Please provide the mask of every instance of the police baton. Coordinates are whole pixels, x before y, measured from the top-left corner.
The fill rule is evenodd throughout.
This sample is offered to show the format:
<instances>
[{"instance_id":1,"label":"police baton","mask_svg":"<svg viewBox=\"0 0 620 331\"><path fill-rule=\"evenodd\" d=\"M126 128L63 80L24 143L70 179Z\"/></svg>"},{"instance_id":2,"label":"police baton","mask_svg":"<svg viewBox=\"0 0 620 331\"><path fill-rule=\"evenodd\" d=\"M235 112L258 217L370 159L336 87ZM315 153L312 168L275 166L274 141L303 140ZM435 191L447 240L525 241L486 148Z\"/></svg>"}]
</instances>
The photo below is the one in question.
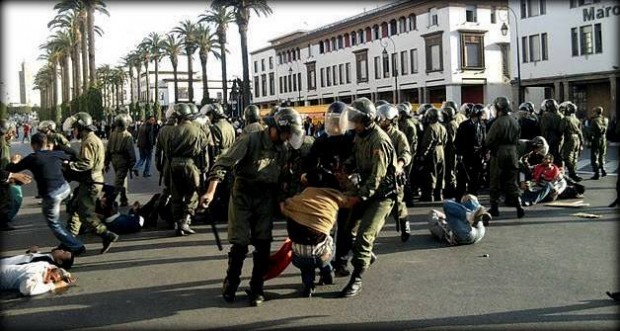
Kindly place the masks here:
<instances>
[{"instance_id":1,"label":"police baton","mask_svg":"<svg viewBox=\"0 0 620 331\"><path fill-rule=\"evenodd\" d=\"M207 204L202 204L201 207L204 211L203 213L205 213L207 218L208 218L207 222L210 223L211 228L214 235L217 246L220 252L224 249L223 248L215 222L215 219L210 211L210 209L207 202Z\"/></svg>"}]
</instances>

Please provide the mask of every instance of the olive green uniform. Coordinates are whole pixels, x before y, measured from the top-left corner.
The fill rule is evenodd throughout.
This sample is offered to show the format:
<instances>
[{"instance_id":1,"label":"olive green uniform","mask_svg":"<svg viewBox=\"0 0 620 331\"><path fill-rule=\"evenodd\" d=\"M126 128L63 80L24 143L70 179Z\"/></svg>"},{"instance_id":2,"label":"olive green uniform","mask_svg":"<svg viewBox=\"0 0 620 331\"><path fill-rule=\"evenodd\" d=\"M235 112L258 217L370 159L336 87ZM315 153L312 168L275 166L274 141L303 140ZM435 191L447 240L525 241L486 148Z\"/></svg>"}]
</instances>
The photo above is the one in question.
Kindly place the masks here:
<instances>
[{"instance_id":1,"label":"olive green uniform","mask_svg":"<svg viewBox=\"0 0 620 331\"><path fill-rule=\"evenodd\" d=\"M394 126L390 126L390 128L385 131L389 137L395 150L397 162L401 160L404 164L403 168L406 169L411 162L412 158L412 155L407 138L404 133L400 131ZM397 215L397 220L407 218L408 214L407 208L404 199L404 185L398 185L397 199L393 209L392 214Z\"/></svg>"},{"instance_id":2,"label":"olive green uniform","mask_svg":"<svg viewBox=\"0 0 620 331\"><path fill-rule=\"evenodd\" d=\"M163 193L165 195L169 194L169 190L171 185L170 166L170 160L168 156L165 151L165 147L169 142L172 137L175 125L169 124L165 124L159 131L155 148L155 161L156 167L160 174L164 186Z\"/></svg>"},{"instance_id":3,"label":"olive green uniform","mask_svg":"<svg viewBox=\"0 0 620 331\"><path fill-rule=\"evenodd\" d=\"M498 203L503 189L507 199L514 199L510 201L517 201L519 194L519 189L517 185L518 163L517 146L520 135L520 128L518 123L514 117L509 115L504 115L496 118L490 128L485 139L485 146L491 151L490 170L490 201L493 205Z\"/></svg>"},{"instance_id":4,"label":"olive green uniform","mask_svg":"<svg viewBox=\"0 0 620 331\"><path fill-rule=\"evenodd\" d=\"M90 178L79 183L76 200L77 206L77 210L70 219L67 227L71 233L77 236L83 221L94 229L99 236L107 232L107 228L95 214L96 201L101 191L104 180L103 172L105 157L105 149L101 140L92 132L86 132L82 138L81 146L77 162L70 162L70 170L81 172L90 171Z\"/></svg>"},{"instance_id":5,"label":"olive green uniform","mask_svg":"<svg viewBox=\"0 0 620 331\"><path fill-rule=\"evenodd\" d=\"M569 175L572 177L576 175L576 165L578 161L580 148L583 146L583 136L581 128L581 124L574 114L563 117L560 124L560 130L563 134L564 141L562 147L562 157Z\"/></svg>"},{"instance_id":6,"label":"olive green uniform","mask_svg":"<svg viewBox=\"0 0 620 331\"><path fill-rule=\"evenodd\" d=\"M557 111L545 111L542 116L540 123L540 127L542 136L546 139L549 145L549 153L554 156L554 164L561 166L562 164L561 150L563 141L563 135L560 129L560 125L563 115Z\"/></svg>"},{"instance_id":7,"label":"olive green uniform","mask_svg":"<svg viewBox=\"0 0 620 331\"><path fill-rule=\"evenodd\" d=\"M236 136L234 127L227 120L223 119L219 119L210 127L216 152L215 153L215 157L219 156L219 155L224 153L234 144Z\"/></svg>"},{"instance_id":8,"label":"olive green uniform","mask_svg":"<svg viewBox=\"0 0 620 331\"><path fill-rule=\"evenodd\" d=\"M54 146L60 146L66 147L69 148L71 147L70 143L66 138L65 136L59 133L54 132L47 135L50 137L50 142L54 144ZM54 148L57 149L56 147Z\"/></svg>"},{"instance_id":9,"label":"olive green uniform","mask_svg":"<svg viewBox=\"0 0 620 331\"><path fill-rule=\"evenodd\" d=\"M454 117L455 122L456 120L457 126L457 127L461 125L460 124L468 119L466 115L460 112L457 112Z\"/></svg>"},{"instance_id":10,"label":"olive green uniform","mask_svg":"<svg viewBox=\"0 0 620 331\"><path fill-rule=\"evenodd\" d=\"M395 177L396 157L394 147L389 136L374 123L362 136L356 135L353 145L353 160L355 167L361 178L360 182L359 195L364 202L363 212L352 248L353 256L351 262L355 269L362 271L370 266L374 242L383 226L386 218L394 206L394 197L385 195L388 177Z\"/></svg>"},{"instance_id":11,"label":"olive green uniform","mask_svg":"<svg viewBox=\"0 0 620 331\"><path fill-rule=\"evenodd\" d=\"M170 129L171 139L165 140L164 153L169 157L170 165L170 174L171 178L170 183L172 209L174 220L180 224L185 224L189 223L189 217L193 216L194 212L198 205L198 191L200 183L201 166L207 163L207 150L208 144L206 134L199 126L189 121L183 121Z\"/></svg>"},{"instance_id":12,"label":"olive green uniform","mask_svg":"<svg viewBox=\"0 0 620 331\"><path fill-rule=\"evenodd\" d=\"M596 117L592 118L590 122L591 142L591 165L595 173L597 173L601 170L604 171L607 147L606 134L608 126L608 119L601 115L597 115Z\"/></svg>"},{"instance_id":13,"label":"olive green uniform","mask_svg":"<svg viewBox=\"0 0 620 331\"><path fill-rule=\"evenodd\" d=\"M128 200L127 195L127 177L128 171L134 167L136 160L133 137L125 128L118 128L111 132L106 148L105 161L105 167L107 168L111 162L115 172L115 179L114 183L115 189L115 196L120 194L120 198L121 204L127 204Z\"/></svg>"},{"instance_id":14,"label":"olive green uniform","mask_svg":"<svg viewBox=\"0 0 620 331\"><path fill-rule=\"evenodd\" d=\"M433 193L437 199L441 195L444 183L444 165L445 161L444 148L448 139L447 131L443 125L437 122L429 125L425 128L424 133L418 152L423 159L424 167L424 175L421 180L422 184L422 197L429 199Z\"/></svg>"},{"instance_id":15,"label":"olive green uniform","mask_svg":"<svg viewBox=\"0 0 620 331\"><path fill-rule=\"evenodd\" d=\"M302 189L300 181L301 176L303 172L303 167L304 161L309 154L312 146L315 140L312 136L305 135L301 147L297 150L290 150L290 164L291 174L287 180L287 196L292 196L301 193Z\"/></svg>"},{"instance_id":16,"label":"olive green uniform","mask_svg":"<svg viewBox=\"0 0 620 331\"><path fill-rule=\"evenodd\" d=\"M252 132L254 132L263 131L265 127L260 123L258 122L254 122L245 126L242 131L242 134L246 134Z\"/></svg>"},{"instance_id":17,"label":"olive green uniform","mask_svg":"<svg viewBox=\"0 0 620 331\"><path fill-rule=\"evenodd\" d=\"M456 188L456 150L455 143L456 133L458 129L458 122L454 119L444 124L447 132L447 140L444 151L445 153L444 181L445 185L445 192L451 196L448 197L452 197Z\"/></svg>"}]
</instances>

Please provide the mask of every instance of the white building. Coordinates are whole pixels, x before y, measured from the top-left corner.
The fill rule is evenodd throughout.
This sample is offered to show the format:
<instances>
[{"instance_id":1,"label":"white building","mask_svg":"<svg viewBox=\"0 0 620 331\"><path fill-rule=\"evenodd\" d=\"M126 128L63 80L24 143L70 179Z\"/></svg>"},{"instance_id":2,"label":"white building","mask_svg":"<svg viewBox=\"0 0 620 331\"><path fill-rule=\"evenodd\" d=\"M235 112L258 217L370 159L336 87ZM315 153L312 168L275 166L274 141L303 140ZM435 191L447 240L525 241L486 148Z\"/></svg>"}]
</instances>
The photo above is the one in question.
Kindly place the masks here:
<instances>
[{"instance_id":1,"label":"white building","mask_svg":"<svg viewBox=\"0 0 620 331\"><path fill-rule=\"evenodd\" d=\"M544 98L554 98L559 101L570 100L577 105L580 113L584 115L596 106L602 106L607 116L616 116L618 92L617 87L620 63L618 49L618 33L620 5L617 1L587 0L555 1L543 0L510 0L509 4L516 17L510 17L511 44L513 45L512 74L513 81L518 78L516 47L519 47L520 74L525 100L539 105Z\"/></svg>"},{"instance_id":2,"label":"white building","mask_svg":"<svg viewBox=\"0 0 620 331\"><path fill-rule=\"evenodd\" d=\"M149 96L151 103L157 98L161 106L166 106L175 100L174 79L173 71L160 70L158 73L158 96L155 95L155 71L149 70L149 83L150 91ZM184 71L177 71L178 95L179 102L189 102L189 95L188 72ZM202 78L198 73L194 72L193 77L193 100L197 105L201 102L203 95L203 89ZM208 80L209 88L209 97L221 101L222 99L222 80ZM146 72L140 72L140 93L139 100L144 103L147 100L146 89ZM134 97L138 99L137 82L134 80ZM130 95L126 93L126 103L130 103ZM233 84L229 82L229 87Z\"/></svg>"},{"instance_id":3,"label":"white building","mask_svg":"<svg viewBox=\"0 0 620 331\"><path fill-rule=\"evenodd\" d=\"M438 103L445 101L487 103L497 96L511 94L509 71L509 36L503 36L500 29L507 14L507 2L491 1L398 1L308 32L297 31L272 40L269 46L252 52L250 65L254 103L266 107L288 102L297 106L327 104L337 100L349 102L358 97L367 97L374 101L384 99L391 102Z\"/></svg>"}]
</instances>

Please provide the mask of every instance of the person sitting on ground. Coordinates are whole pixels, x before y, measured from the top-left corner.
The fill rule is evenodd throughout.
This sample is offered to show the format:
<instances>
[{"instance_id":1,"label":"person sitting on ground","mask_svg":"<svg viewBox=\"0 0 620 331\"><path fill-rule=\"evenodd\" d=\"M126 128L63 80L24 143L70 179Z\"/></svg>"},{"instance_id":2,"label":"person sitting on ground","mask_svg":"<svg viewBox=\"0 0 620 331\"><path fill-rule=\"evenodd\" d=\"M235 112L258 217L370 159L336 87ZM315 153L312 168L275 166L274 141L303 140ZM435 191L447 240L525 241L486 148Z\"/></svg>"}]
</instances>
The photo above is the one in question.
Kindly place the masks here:
<instances>
[{"instance_id":1,"label":"person sitting on ground","mask_svg":"<svg viewBox=\"0 0 620 331\"><path fill-rule=\"evenodd\" d=\"M567 182L564 178L562 170L553 163L554 157L550 153L544 156L542 163L538 164L533 167L531 180L521 182L522 196L523 205L526 206L533 205L542 201L547 200L555 201L561 193L567 188Z\"/></svg>"},{"instance_id":2,"label":"person sitting on ground","mask_svg":"<svg viewBox=\"0 0 620 331\"><path fill-rule=\"evenodd\" d=\"M488 226L491 216L487 211L485 207L481 206L476 196L468 194L462 197L461 202L457 202L451 199L444 200L443 205L443 213L437 210L432 210L429 221L430 231L434 237L451 245L458 245L473 244L479 242L484 236L486 232L485 226Z\"/></svg>"},{"instance_id":3,"label":"person sitting on ground","mask_svg":"<svg viewBox=\"0 0 620 331\"><path fill-rule=\"evenodd\" d=\"M53 248L50 253L41 253L38 246L34 245L23 254L18 255L11 257L1 258L0 264L5 265L18 265L43 261L57 266L66 270L70 270L74 263L74 254L72 254L70 250L60 247Z\"/></svg>"},{"instance_id":4,"label":"person sitting on ground","mask_svg":"<svg viewBox=\"0 0 620 331\"><path fill-rule=\"evenodd\" d=\"M33 296L51 292L58 293L74 283L76 279L68 272L64 269L51 264L45 261L14 265L8 265L2 264L0 267L0 290L18 290L23 296Z\"/></svg>"},{"instance_id":5,"label":"person sitting on ground","mask_svg":"<svg viewBox=\"0 0 620 331\"><path fill-rule=\"evenodd\" d=\"M140 203L136 201L129 210L127 214L121 214L119 211L119 207L118 202L114 201L115 187L110 185L104 185L102 196L96 200L96 214L106 225L110 231L120 234L127 234L140 232L144 223L144 218L139 214L140 210Z\"/></svg>"}]
</instances>

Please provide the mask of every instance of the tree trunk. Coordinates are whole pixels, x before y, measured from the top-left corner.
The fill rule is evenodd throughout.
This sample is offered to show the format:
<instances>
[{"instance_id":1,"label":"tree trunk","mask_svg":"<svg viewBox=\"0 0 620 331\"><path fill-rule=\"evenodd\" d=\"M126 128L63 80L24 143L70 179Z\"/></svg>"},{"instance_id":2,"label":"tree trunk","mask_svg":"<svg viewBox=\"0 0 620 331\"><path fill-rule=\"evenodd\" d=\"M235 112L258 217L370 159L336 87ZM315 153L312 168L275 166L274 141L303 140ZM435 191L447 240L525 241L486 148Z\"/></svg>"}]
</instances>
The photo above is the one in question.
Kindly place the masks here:
<instances>
[{"instance_id":1,"label":"tree trunk","mask_svg":"<svg viewBox=\"0 0 620 331\"><path fill-rule=\"evenodd\" d=\"M222 102L225 107L227 106L227 99L228 95L227 90L227 78L226 57L226 32L219 34L220 50L221 54L220 63L221 61L222 80L223 100Z\"/></svg>"},{"instance_id":2,"label":"tree trunk","mask_svg":"<svg viewBox=\"0 0 620 331\"><path fill-rule=\"evenodd\" d=\"M201 53L200 58L202 73L203 94L203 101L206 97L208 101L209 98L208 80L206 68L207 68L207 59L208 59L206 54L202 54ZM202 99L201 102L202 104Z\"/></svg>"},{"instance_id":3,"label":"tree trunk","mask_svg":"<svg viewBox=\"0 0 620 331\"><path fill-rule=\"evenodd\" d=\"M188 90L189 102L193 103L194 101L193 96L194 98L193 87L193 73L192 58L193 52L190 53L189 49L187 52L188 66Z\"/></svg>"},{"instance_id":4,"label":"tree trunk","mask_svg":"<svg viewBox=\"0 0 620 331\"><path fill-rule=\"evenodd\" d=\"M65 55L62 59L61 69L62 77L62 103L66 105L69 101L70 97L69 64L69 56Z\"/></svg>"},{"instance_id":5,"label":"tree trunk","mask_svg":"<svg viewBox=\"0 0 620 331\"><path fill-rule=\"evenodd\" d=\"M73 86L74 92L74 98L76 98L82 94L82 77L80 61L80 49L79 45L75 45L74 49L75 55L75 57L74 55L75 60L72 64L74 69L75 74L75 78Z\"/></svg>"},{"instance_id":6,"label":"tree trunk","mask_svg":"<svg viewBox=\"0 0 620 331\"><path fill-rule=\"evenodd\" d=\"M87 17L88 31L88 42L89 46L88 53L89 64L90 82L90 86L95 86L97 78L96 72L95 51L94 13L94 3L88 9Z\"/></svg>"},{"instance_id":7,"label":"tree trunk","mask_svg":"<svg viewBox=\"0 0 620 331\"><path fill-rule=\"evenodd\" d=\"M53 108L52 106L53 112L53 119L57 124L61 123L61 110L58 104L59 103L58 88L59 88L58 83L58 65L57 61L54 61L53 66Z\"/></svg>"},{"instance_id":8,"label":"tree trunk","mask_svg":"<svg viewBox=\"0 0 620 331\"><path fill-rule=\"evenodd\" d=\"M159 98L158 79L158 64L159 60L157 59L156 58L154 62L155 70L155 77L154 96L154 102L155 104L159 104Z\"/></svg>"},{"instance_id":9,"label":"tree trunk","mask_svg":"<svg viewBox=\"0 0 620 331\"><path fill-rule=\"evenodd\" d=\"M239 25L239 30L241 42L242 62L243 74L242 99L243 103L239 109L243 109L250 104L250 94L249 62L247 44L247 23Z\"/></svg>"},{"instance_id":10,"label":"tree trunk","mask_svg":"<svg viewBox=\"0 0 620 331\"><path fill-rule=\"evenodd\" d=\"M145 85L146 91L146 103L150 103L151 102L150 93L150 82L149 65L149 61L145 61L145 65L146 83L146 87Z\"/></svg>"},{"instance_id":11,"label":"tree trunk","mask_svg":"<svg viewBox=\"0 0 620 331\"><path fill-rule=\"evenodd\" d=\"M140 82L141 71L139 67L136 67L137 71L137 95L138 93L137 99L138 104L141 100L141 80Z\"/></svg>"},{"instance_id":12,"label":"tree trunk","mask_svg":"<svg viewBox=\"0 0 620 331\"><path fill-rule=\"evenodd\" d=\"M130 86L130 103L133 103L134 101L134 81L133 70L131 66L129 66L129 70Z\"/></svg>"},{"instance_id":13,"label":"tree trunk","mask_svg":"<svg viewBox=\"0 0 620 331\"><path fill-rule=\"evenodd\" d=\"M179 95L178 86L178 78L177 71L178 63L174 62L172 62L173 68L174 90L174 103L177 104L178 102L178 93Z\"/></svg>"},{"instance_id":14,"label":"tree trunk","mask_svg":"<svg viewBox=\"0 0 620 331\"><path fill-rule=\"evenodd\" d=\"M82 76L82 93L86 93L88 89L89 85L89 70L88 55L87 36L86 29L86 23L84 20L80 26L81 37L81 44Z\"/></svg>"}]
</instances>

